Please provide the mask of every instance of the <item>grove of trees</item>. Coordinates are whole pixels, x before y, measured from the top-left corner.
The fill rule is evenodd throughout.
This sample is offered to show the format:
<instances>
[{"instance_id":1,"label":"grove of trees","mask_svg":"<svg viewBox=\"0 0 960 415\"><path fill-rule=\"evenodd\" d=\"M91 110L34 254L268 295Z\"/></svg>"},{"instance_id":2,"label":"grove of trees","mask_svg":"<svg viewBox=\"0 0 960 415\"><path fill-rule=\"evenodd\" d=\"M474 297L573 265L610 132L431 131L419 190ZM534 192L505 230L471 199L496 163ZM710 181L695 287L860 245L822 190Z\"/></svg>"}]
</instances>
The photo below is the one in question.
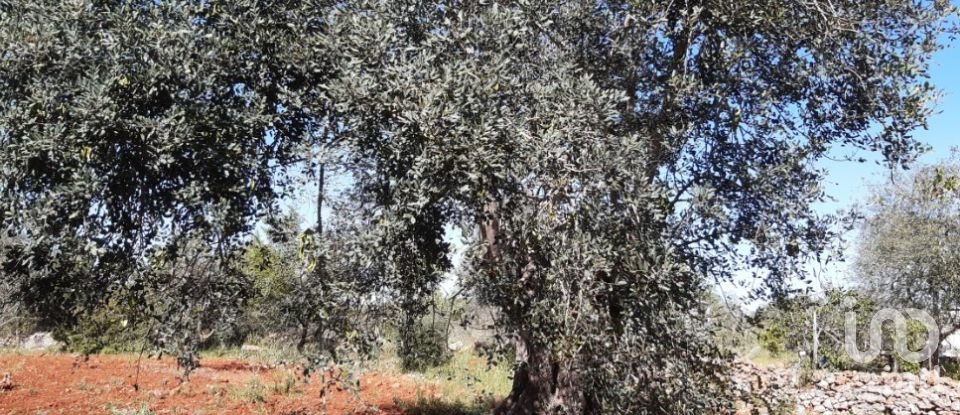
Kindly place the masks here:
<instances>
[{"instance_id":1,"label":"grove of trees","mask_svg":"<svg viewBox=\"0 0 960 415\"><path fill-rule=\"evenodd\" d=\"M823 294L799 293L779 298L763 306L749 319L757 326L759 344L772 353L812 353L817 338L818 357L824 358L818 364L834 369L917 371L923 368L933 370L948 369L947 376L960 377L955 354L950 361L941 361L947 339L960 330L960 306L958 270L960 258L957 234L960 226L960 169L955 152L953 157L934 164L917 166L907 172L895 172L873 188L862 211L857 215L856 238L853 245L856 250L846 288L827 289ZM931 317L937 327L927 327L918 320L908 319L905 333L897 333L891 320L881 325L881 357L866 363L854 361L845 347L847 313L854 313L858 332L857 343L860 350L868 350L869 324L881 309L892 309L899 313L911 309L921 310ZM905 336L909 351L919 351L924 347L930 329L940 341L923 362L906 361L893 349L897 336Z\"/></svg>"},{"instance_id":2,"label":"grove of trees","mask_svg":"<svg viewBox=\"0 0 960 415\"><path fill-rule=\"evenodd\" d=\"M960 329L960 230L960 166L955 158L937 164L916 169L910 174L896 174L887 185L877 189L870 202L867 218L862 229L856 266L857 281L861 287L881 304L891 307L921 309L930 314L939 327L938 337L945 339ZM939 367L939 348L929 362L931 367Z\"/></svg>"},{"instance_id":3,"label":"grove of trees","mask_svg":"<svg viewBox=\"0 0 960 415\"><path fill-rule=\"evenodd\" d=\"M724 357L698 325L705 313L701 299L710 284L746 270L765 282L768 294L781 294L831 242L834 217L819 214L811 205L824 199L817 161L839 150L877 152L891 169L909 165L923 147L910 133L926 123L935 89L925 81L929 59L952 29L948 1L569 1L436 1L0 0L0 266L5 302L15 302L48 326L68 331L109 309L143 331L152 344L192 365L205 336L237 322L256 292L282 295L280 314L299 332L298 347L314 356L338 361L369 350L382 336L365 318L390 320L403 331L419 320L451 266L444 227L458 227L471 236L464 287L474 299L498 310L496 325L517 352L513 392L499 407L500 413L704 413L724 411L730 403L724 391ZM304 186L304 178L319 190L316 221L308 231L274 237L277 255L294 255L303 265L291 286L255 287L237 259L247 251L257 222L283 222L279 202Z\"/></svg>"}]
</instances>

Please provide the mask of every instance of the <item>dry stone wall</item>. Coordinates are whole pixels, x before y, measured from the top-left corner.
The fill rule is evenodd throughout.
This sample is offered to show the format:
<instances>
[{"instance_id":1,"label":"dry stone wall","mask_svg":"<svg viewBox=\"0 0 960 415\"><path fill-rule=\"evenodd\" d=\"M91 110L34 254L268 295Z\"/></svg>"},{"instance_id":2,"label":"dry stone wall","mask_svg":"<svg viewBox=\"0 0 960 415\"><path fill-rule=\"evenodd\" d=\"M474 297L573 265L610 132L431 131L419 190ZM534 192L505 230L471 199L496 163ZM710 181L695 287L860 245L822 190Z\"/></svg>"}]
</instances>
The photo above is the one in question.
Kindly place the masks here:
<instances>
[{"instance_id":1,"label":"dry stone wall","mask_svg":"<svg viewBox=\"0 0 960 415\"><path fill-rule=\"evenodd\" d=\"M799 407L798 414L832 414L843 413L871 415L876 414L955 414L960 415L960 384L952 380L929 374L916 375L910 374L875 374L850 372L823 374L815 384L808 388L802 389L798 395Z\"/></svg>"},{"instance_id":2,"label":"dry stone wall","mask_svg":"<svg viewBox=\"0 0 960 415\"><path fill-rule=\"evenodd\" d=\"M812 375L812 384L801 387L799 370L787 368L763 368L738 362L734 369L734 389L738 396L738 414L779 414L820 415L845 414L866 415L885 414L960 415L960 383L950 379L925 372L920 375L887 373L881 374L854 372L818 372Z\"/></svg>"}]
</instances>

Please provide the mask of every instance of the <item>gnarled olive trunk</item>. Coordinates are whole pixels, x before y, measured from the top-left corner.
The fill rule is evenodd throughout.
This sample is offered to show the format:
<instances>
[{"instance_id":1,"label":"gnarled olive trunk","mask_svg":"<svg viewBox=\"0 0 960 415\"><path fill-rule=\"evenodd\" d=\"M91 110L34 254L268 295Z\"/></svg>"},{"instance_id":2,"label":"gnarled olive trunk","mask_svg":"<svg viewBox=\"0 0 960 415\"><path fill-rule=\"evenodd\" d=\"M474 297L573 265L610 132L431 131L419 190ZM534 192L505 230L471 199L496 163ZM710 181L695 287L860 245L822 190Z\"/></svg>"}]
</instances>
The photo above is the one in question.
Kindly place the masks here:
<instances>
[{"instance_id":1,"label":"gnarled olive trunk","mask_svg":"<svg viewBox=\"0 0 960 415\"><path fill-rule=\"evenodd\" d=\"M573 413L594 414L599 409L595 402L584 389L576 372L568 362L560 362L551 355L549 351L533 346L533 341L520 336L516 343L517 364L511 393L501 402L496 411L496 415L529 414Z\"/></svg>"},{"instance_id":2,"label":"gnarled olive trunk","mask_svg":"<svg viewBox=\"0 0 960 415\"><path fill-rule=\"evenodd\" d=\"M515 322L521 327L515 339L516 363L512 391L498 407L494 414L541 414L556 413L559 409L565 413L595 413L597 408L594 400L587 397L576 373L574 362L558 359L531 333L523 330L523 318L517 316L522 314L521 310L502 310L509 315L513 314ZM480 235L487 248L485 261L495 270L503 253L498 243L500 224L497 218L499 205L496 201L490 200L485 204L480 225ZM530 262L525 266L512 272L519 279L525 281L533 281L529 274L534 268ZM535 292L538 287L526 287Z\"/></svg>"}]
</instances>

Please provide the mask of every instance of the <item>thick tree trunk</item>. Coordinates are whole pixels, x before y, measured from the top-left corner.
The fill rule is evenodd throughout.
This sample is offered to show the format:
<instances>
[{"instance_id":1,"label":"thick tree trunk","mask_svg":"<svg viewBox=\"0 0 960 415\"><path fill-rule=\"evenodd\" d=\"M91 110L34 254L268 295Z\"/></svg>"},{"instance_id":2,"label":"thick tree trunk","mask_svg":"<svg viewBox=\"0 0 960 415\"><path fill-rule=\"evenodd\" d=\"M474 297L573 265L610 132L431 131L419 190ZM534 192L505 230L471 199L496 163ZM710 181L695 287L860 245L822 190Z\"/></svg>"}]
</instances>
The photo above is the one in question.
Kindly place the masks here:
<instances>
[{"instance_id":1,"label":"thick tree trunk","mask_svg":"<svg viewBox=\"0 0 960 415\"><path fill-rule=\"evenodd\" d=\"M531 351L521 342L517 342L517 364L514 376L513 385L510 395L502 402L495 414L530 414L547 413L550 405L551 392L555 387L552 370L549 357L543 351Z\"/></svg>"},{"instance_id":2,"label":"thick tree trunk","mask_svg":"<svg viewBox=\"0 0 960 415\"><path fill-rule=\"evenodd\" d=\"M586 398L575 371L568 369L576 365L557 361L546 348L540 346L532 334L520 332L516 340L516 369L511 393L498 407L494 414L503 415L551 414L562 408L564 413L574 413L591 414L596 413L598 407L594 400ZM488 246L485 259L492 267L501 261L501 248L499 244L500 225L498 220L499 203L491 197L484 206L479 223L480 238ZM531 281L528 274L533 268L531 264L515 271L519 281ZM505 313L523 314L521 310L509 310Z\"/></svg>"},{"instance_id":3,"label":"thick tree trunk","mask_svg":"<svg viewBox=\"0 0 960 415\"><path fill-rule=\"evenodd\" d=\"M548 351L532 347L530 342L520 339L517 343L517 364L511 393L498 407L495 414L502 415L550 414L561 410L565 413L574 413L591 414L597 412L598 407L594 401L587 396L579 383L575 372L568 369L571 365L564 365L554 359Z\"/></svg>"}]
</instances>

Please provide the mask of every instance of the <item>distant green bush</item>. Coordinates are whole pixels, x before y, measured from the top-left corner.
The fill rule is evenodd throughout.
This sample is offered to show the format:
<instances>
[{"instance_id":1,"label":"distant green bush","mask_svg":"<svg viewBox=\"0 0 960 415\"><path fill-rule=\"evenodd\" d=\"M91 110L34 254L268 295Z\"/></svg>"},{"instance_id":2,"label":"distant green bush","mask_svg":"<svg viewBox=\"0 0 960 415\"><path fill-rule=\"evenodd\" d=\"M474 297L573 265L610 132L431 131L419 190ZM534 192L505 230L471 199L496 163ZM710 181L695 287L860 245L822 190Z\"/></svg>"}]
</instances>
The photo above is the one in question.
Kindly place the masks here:
<instances>
[{"instance_id":1,"label":"distant green bush","mask_svg":"<svg viewBox=\"0 0 960 415\"><path fill-rule=\"evenodd\" d=\"M448 347L448 334L443 323L427 320L422 320L400 331L397 351L403 370L421 371L447 363L452 356Z\"/></svg>"},{"instance_id":2,"label":"distant green bush","mask_svg":"<svg viewBox=\"0 0 960 415\"><path fill-rule=\"evenodd\" d=\"M949 377L955 380L960 380L960 360L953 358L947 358L941 357L940 363L941 367L941 376Z\"/></svg>"},{"instance_id":3,"label":"distant green bush","mask_svg":"<svg viewBox=\"0 0 960 415\"><path fill-rule=\"evenodd\" d=\"M53 332L54 338L63 343L63 350L70 352L89 354L96 353L119 353L139 351L143 346L147 336L146 330L127 320L121 307L113 302L99 309L88 318L82 319L75 325L68 327L58 327Z\"/></svg>"}]
</instances>

